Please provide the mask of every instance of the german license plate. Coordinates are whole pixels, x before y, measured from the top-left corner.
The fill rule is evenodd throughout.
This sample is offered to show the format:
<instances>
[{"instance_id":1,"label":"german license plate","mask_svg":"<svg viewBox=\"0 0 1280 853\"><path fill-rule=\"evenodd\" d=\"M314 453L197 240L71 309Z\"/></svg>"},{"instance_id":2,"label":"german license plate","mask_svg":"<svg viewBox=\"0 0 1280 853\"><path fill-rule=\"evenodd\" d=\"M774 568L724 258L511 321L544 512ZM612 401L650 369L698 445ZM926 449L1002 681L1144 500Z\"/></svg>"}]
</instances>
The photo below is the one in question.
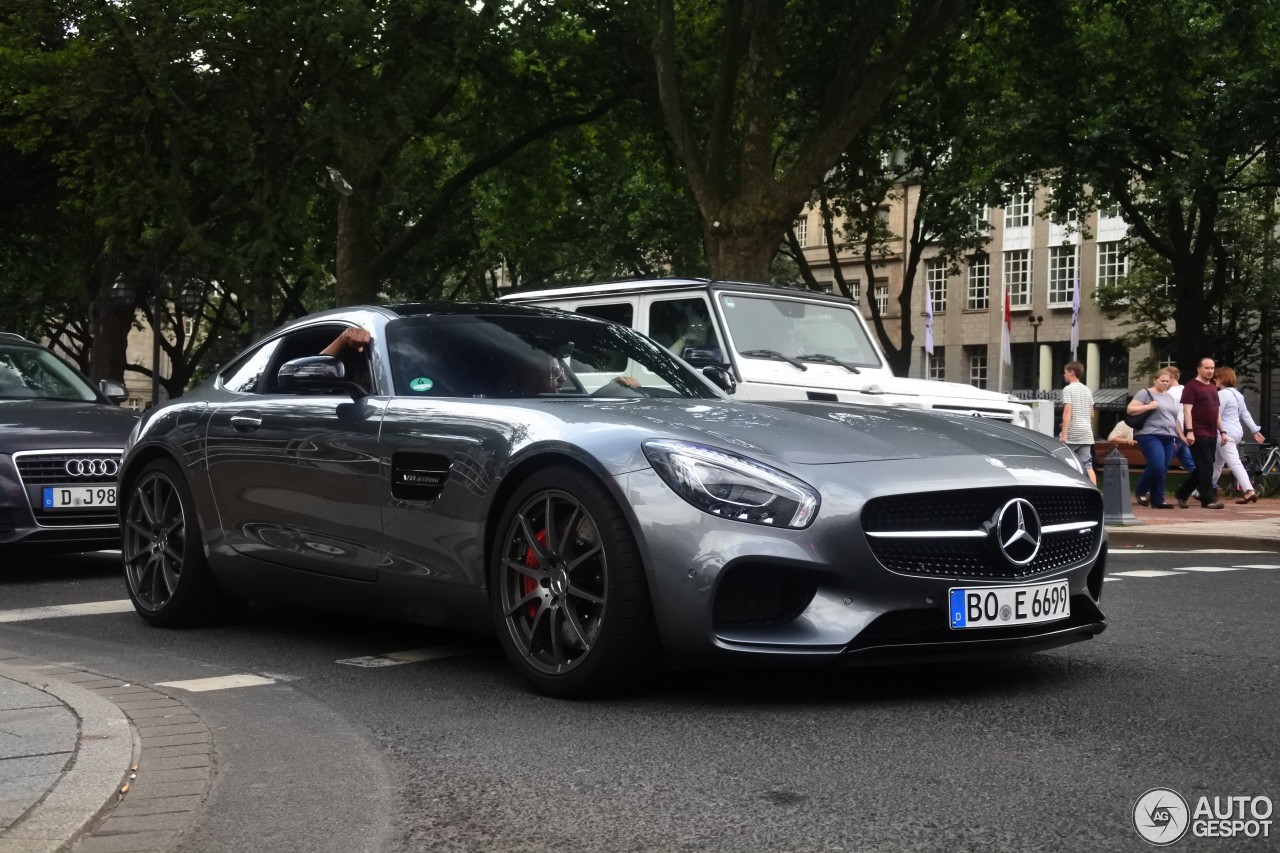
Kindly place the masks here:
<instances>
[{"instance_id":1,"label":"german license plate","mask_svg":"<svg viewBox=\"0 0 1280 853\"><path fill-rule=\"evenodd\" d=\"M102 484L91 486L61 486L43 487L43 507L47 510L74 509L112 507L116 506L116 493L117 489L115 484Z\"/></svg>"},{"instance_id":2,"label":"german license plate","mask_svg":"<svg viewBox=\"0 0 1280 853\"><path fill-rule=\"evenodd\" d=\"M1056 621L1070 616L1069 586L1066 580L1030 585L1016 586L955 588L949 589L949 625L954 629L1001 627Z\"/></svg>"}]
</instances>

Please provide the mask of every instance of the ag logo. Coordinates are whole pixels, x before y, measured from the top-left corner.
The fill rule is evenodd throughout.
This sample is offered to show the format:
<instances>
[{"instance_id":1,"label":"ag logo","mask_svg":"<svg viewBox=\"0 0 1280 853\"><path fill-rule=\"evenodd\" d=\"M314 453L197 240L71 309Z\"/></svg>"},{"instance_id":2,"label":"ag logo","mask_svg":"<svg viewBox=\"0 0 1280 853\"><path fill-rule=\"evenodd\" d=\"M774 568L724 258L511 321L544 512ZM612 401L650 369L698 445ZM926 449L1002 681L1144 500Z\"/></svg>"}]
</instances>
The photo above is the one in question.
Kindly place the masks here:
<instances>
[{"instance_id":1,"label":"ag logo","mask_svg":"<svg viewBox=\"0 0 1280 853\"><path fill-rule=\"evenodd\" d=\"M1186 834L1189 824L1189 811L1186 801L1175 790L1163 788L1154 788L1143 794L1135 804L1133 815L1135 828L1144 840L1156 846L1165 846L1175 843Z\"/></svg>"}]
</instances>

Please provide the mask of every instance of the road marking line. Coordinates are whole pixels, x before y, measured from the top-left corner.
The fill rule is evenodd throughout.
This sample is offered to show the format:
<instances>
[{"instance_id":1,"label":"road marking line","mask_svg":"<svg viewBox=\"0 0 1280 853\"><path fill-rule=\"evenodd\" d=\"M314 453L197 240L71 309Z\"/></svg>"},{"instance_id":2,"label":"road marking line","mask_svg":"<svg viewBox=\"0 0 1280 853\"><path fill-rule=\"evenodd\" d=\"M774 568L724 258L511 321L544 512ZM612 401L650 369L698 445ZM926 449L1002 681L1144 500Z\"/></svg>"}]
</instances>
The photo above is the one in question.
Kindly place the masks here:
<instances>
[{"instance_id":1,"label":"road marking line","mask_svg":"<svg viewBox=\"0 0 1280 853\"><path fill-rule=\"evenodd\" d=\"M1185 571L1207 573L1214 573L1238 571L1240 568L1230 567L1196 566L1191 566L1187 567L1178 567L1180 571Z\"/></svg>"},{"instance_id":2,"label":"road marking line","mask_svg":"<svg viewBox=\"0 0 1280 853\"><path fill-rule=\"evenodd\" d=\"M275 680L255 675L238 674L225 676L156 683L159 687L170 687L191 692L205 692L233 688L274 684Z\"/></svg>"},{"instance_id":3,"label":"road marking line","mask_svg":"<svg viewBox=\"0 0 1280 853\"><path fill-rule=\"evenodd\" d=\"M1105 577L1103 582L1107 582L1120 581L1121 579L1122 578L1113 577Z\"/></svg>"},{"instance_id":4,"label":"road marking line","mask_svg":"<svg viewBox=\"0 0 1280 853\"><path fill-rule=\"evenodd\" d=\"M367 668L379 668L446 658L473 653L473 649L450 647L436 647L405 650L380 655L366 656L337 660L338 664Z\"/></svg>"},{"instance_id":5,"label":"road marking line","mask_svg":"<svg viewBox=\"0 0 1280 853\"><path fill-rule=\"evenodd\" d=\"M55 618L128 612L134 610L132 602L128 599L48 606L5 611L0 611L0 623L7 623Z\"/></svg>"},{"instance_id":6,"label":"road marking line","mask_svg":"<svg viewBox=\"0 0 1280 853\"><path fill-rule=\"evenodd\" d=\"M1159 554L1176 554L1185 555L1190 553L1195 554L1266 554L1275 552L1269 551L1230 549L1213 549L1171 550L1146 548L1141 546L1124 546L1112 548L1108 551L1109 556L1124 555L1137 556Z\"/></svg>"},{"instance_id":7,"label":"road marking line","mask_svg":"<svg viewBox=\"0 0 1280 853\"><path fill-rule=\"evenodd\" d=\"M1252 564L1248 565L1239 565L1234 568L1249 569L1256 569L1273 570L1280 569L1280 565L1272 564Z\"/></svg>"},{"instance_id":8,"label":"road marking line","mask_svg":"<svg viewBox=\"0 0 1280 853\"><path fill-rule=\"evenodd\" d=\"M1151 578L1178 575L1183 572L1177 571L1153 570L1133 570L1135 571L1115 572L1111 574L1116 575L1130 577Z\"/></svg>"}]
</instances>

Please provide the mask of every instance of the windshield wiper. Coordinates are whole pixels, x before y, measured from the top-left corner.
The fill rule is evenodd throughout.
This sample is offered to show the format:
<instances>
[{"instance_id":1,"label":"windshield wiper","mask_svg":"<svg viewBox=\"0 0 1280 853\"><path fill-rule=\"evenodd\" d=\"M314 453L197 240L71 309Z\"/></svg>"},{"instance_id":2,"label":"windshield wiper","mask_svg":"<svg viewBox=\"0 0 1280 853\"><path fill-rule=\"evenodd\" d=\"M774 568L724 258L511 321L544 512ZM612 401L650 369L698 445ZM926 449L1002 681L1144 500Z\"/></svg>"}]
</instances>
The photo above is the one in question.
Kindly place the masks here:
<instances>
[{"instance_id":1,"label":"windshield wiper","mask_svg":"<svg viewBox=\"0 0 1280 853\"><path fill-rule=\"evenodd\" d=\"M741 356L752 358L763 358L787 362L803 371L807 371L807 366L797 359L787 356L774 350L761 349L739 351Z\"/></svg>"},{"instance_id":2,"label":"windshield wiper","mask_svg":"<svg viewBox=\"0 0 1280 853\"><path fill-rule=\"evenodd\" d=\"M826 354L817 353L819 354L811 354L799 355L797 358L804 361L835 365L842 367L855 374L860 374L860 369L856 366Z\"/></svg>"}]
</instances>

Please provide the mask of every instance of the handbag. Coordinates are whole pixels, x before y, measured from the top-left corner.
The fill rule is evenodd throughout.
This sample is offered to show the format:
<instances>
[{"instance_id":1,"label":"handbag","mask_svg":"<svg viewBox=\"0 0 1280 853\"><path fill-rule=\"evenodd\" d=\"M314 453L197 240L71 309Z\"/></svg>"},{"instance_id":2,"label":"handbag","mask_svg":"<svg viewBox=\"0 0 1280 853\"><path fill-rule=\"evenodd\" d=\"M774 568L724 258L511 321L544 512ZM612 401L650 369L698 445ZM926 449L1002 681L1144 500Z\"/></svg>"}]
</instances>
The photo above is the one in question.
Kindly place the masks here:
<instances>
[{"instance_id":1,"label":"handbag","mask_svg":"<svg viewBox=\"0 0 1280 853\"><path fill-rule=\"evenodd\" d=\"M1126 414L1122 417L1122 421L1136 432L1143 426L1148 418L1155 410L1151 410L1137 414ZM1151 396L1148 391L1148 398L1145 402L1153 402ZM1140 394L1146 392L1144 388Z\"/></svg>"}]
</instances>

